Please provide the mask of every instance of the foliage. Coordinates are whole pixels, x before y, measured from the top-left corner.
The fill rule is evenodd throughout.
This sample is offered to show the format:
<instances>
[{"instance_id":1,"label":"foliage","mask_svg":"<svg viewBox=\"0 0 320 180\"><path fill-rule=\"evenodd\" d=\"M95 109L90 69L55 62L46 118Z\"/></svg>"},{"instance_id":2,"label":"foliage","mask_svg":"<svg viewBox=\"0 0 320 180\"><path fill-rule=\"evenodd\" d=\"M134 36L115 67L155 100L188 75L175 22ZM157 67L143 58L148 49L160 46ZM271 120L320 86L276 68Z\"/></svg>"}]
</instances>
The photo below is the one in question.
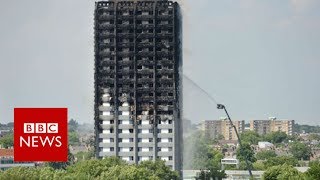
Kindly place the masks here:
<instances>
[{"instance_id":1,"label":"foliage","mask_svg":"<svg viewBox=\"0 0 320 180\"><path fill-rule=\"evenodd\" d=\"M257 145L259 141L263 140L262 139L259 134L253 131L246 131L242 133L241 132L240 137L243 143L249 143L247 144Z\"/></svg>"},{"instance_id":2,"label":"foliage","mask_svg":"<svg viewBox=\"0 0 320 180\"><path fill-rule=\"evenodd\" d=\"M78 130L79 125L77 121L73 119L71 119L70 121L69 119L68 126L68 130L69 132L73 132Z\"/></svg>"},{"instance_id":3,"label":"foliage","mask_svg":"<svg viewBox=\"0 0 320 180\"><path fill-rule=\"evenodd\" d=\"M305 176L292 166L286 164L282 164L284 165L275 166L268 168L267 171L264 172L263 177L264 180L301 180L305 179Z\"/></svg>"},{"instance_id":4,"label":"foliage","mask_svg":"<svg viewBox=\"0 0 320 180\"><path fill-rule=\"evenodd\" d=\"M277 155L274 151L270 150L264 150L266 151L261 151L256 153L256 156L257 160L266 160L273 157L276 157Z\"/></svg>"},{"instance_id":5,"label":"foliage","mask_svg":"<svg viewBox=\"0 0 320 180\"><path fill-rule=\"evenodd\" d=\"M226 178L226 174L224 170L220 171L216 169L211 169L209 170L201 170L199 174L195 179L198 180L209 180L213 179L218 180L223 180L221 179Z\"/></svg>"},{"instance_id":6,"label":"foliage","mask_svg":"<svg viewBox=\"0 0 320 180\"><path fill-rule=\"evenodd\" d=\"M102 160L93 159L91 160L83 161L79 162L72 166L69 166L66 171L72 174L79 172L89 175L92 177L99 177L103 171L108 171L109 168L113 166L122 166L126 165L125 161L115 157L109 157L111 158L106 158Z\"/></svg>"},{"instance_id":7,"label":"foliage","mask_svg":"<svg viewBox=\"0 0 320 180\"><path fill-rule=\"evenodd\" d=\"M68 151L68 161L66 162L49 162L48 161L47 166L54 168L52 169L66 169L67 167L68 166L74 164L75 159L73 155L73 153L72 155L69 148Z\"/></svg>"},{"instance_id":8,"label":"foliage","mask_svg":"<svg viewBox=\"0 0 320 180\"><path fill-rule=\"evenodd\" d=\"M253 170L258 170L256 171L265 170L266 166L265 168L265 165L263 161L257 161L253 163Z\"/></svg>"},{"instance_id":9,"label":"foliage","mask_svg":"<svg viewBox=\"0 0 320 180\"><path fill-rule=\"evenodd\" d=\"M277 144L281 143L287 140L288 137L286 133L285 132L277 131L276 132L272 132L268 134L265 135L264 140L272 143Z\"/></svg>"},{"instance_id":10,"label":"foliage","mask_svg":"<svg viewBox=\"0 0 320 180\"><path fill-rule=\"evenodd\" d=\"M195 134L190 135L190 137L185 139L184 144L184 168L187 169L208 169L213 167L220 168L220 162L223 157L223 154L219 151L215 150L210 146L209 142L205 140L205 138L203 134L198 132L193 133Z\"/></svg>"},{"instance_id":11,"label":"foliage","mask_svg":"<svg viewBox=\"0 0 320 180\"><path fill-rule=\"evenodd\" d=\"M320 161L313 161L309 163L309 167L311 167L307 170L306 174L309 179L320 179Z\"/></svg>"},{"instance_id":12,"label":"foliage","mask_svg":"<svg viewBox=\"0 0 320 180\"><path fill-rule=\"evenodd\" d=\"M320 133L320 127L318 126L304 125L294 124L294 126L295 132L300 133L304 132L307 133Z\"/></svg>"},{"instance_id":13,"label":"foliage","mask_svg":"<svg viewBox=\"0 0 320 180\"><path fill-rule=\"evenodd\" d=\"M155 162L149 161L143 161L138 167L142 169L145 169L153 175L153 176L158 177L161 179L165 180L178 179L178 177L179 177L177 172L171 171L171 169L167 166L166 166L164 161L160 160L156 160Z\"/></svg>"},{"instance_id":14,"label":"foliage","mask_svg":"<svg viewBox=\"0 0 320 180\"><path fill-rule=\"evenodd\" d=\"M265 167L269 167L274 166L285 164L293 166L296 166L298 164L298 160L295 158L291 156L280 156L276 157L272 157L266 160L268 161L265 161Z\"/></svg>"},{"instance_id":15,"label":"foliage","mask_svg":"<svg viewBox=\"0 0 320 180\"><path fill-rule=\"evenodd\" d=\"M310 134L308 138L310 140L314 140L319 141L320 139L320 135L318 134L313 134L315 133L311 134Z\"/></svg>"},{"instance_id":16,"label":"foliage","mask_svg":"<svg viewBox=\"0 0 320 180\"><path fill-rule=\"evenodd\" d=\"M87 180L99 179L114 180L112 179L127 180L133 180L137 179L146 180L165 180L178 179L179 177L177 172L173 171L168 167L166 166L164 161L159 160L155 162L147 161L143 162L139 165L129 165L125 162L115 157L107 158L101 160L92 160L82 161L75 164L69 166L65 169L55 169L51 167L15 167L0 173L0 180L15 179L24 179L22 180L31 179L49 179L47 180L56 179L62 180L89 179Z\"/></svg>"},{"instance_id":17,"label":"foliage","mask_svg":"<svg viewBox=\"0 0 320 180\"><path fill-rule=\"evenodd\" d=\"M69 131L68 134L68 141L69 145L79 145L80 142L79 139L78 133L74 131Z\"/></svg>"},{"instance_id":18,"label":"foliage","mask_svg":"<svg viewBox=\"0 0 320 180\"><path fill-rule=\"evenodd\" d=\"M89 150L91 151L81 151L75 154L74 153L74 157L75 157L77 161L89 160L93 158L94 158L95 154L94 155L94 150Z\"/></svg>"},{"instance_id":19,"label":"foliage","mask_svg":"<svg viewBox=\"0 0 320 180\"><path fill-rule=\"evenodd\" d=\"M8 133L10 134L7 134L0 138L0 145L4 148L14 147L13 146L14 142L13 138L13 134L12 133Z\"/></svg>"},{"instance_id":20,"label":"foliage","mask_svg":"<svg viewBox=\"0 0 320 180\"><path fill-rule=\"evenodd\" d=\"M304 144L300 142L295 142L290 144L289 150L295 158L300 159L298 160L302 159L305 160L309 160L311 155L311 148Z\"/></svg>"},{"instance_id":21,"label":"foliage","mask_svg":"<svg viewBox=\"0 0 320 180\"><path fill-rule=\"evenodd\" d=\"M237 149L237 158L241 161L245 161L247 159L249 162L254 163L256 160L255 156L254 151L251 146L247 143L243 143L245 144L242 144L242 147Z\"/></svg>"}]
</instances>

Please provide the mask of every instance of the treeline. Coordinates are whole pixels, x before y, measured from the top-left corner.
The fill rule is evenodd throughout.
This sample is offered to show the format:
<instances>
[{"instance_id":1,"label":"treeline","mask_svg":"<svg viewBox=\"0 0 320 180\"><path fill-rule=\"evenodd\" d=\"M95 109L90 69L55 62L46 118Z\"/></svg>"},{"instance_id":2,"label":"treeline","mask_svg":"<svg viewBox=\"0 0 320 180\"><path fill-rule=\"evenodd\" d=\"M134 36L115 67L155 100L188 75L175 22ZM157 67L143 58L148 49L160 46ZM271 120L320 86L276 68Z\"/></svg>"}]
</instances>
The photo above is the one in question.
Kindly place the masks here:
<instances>
[{"instance_id":1,"label":"treeline","mask_svg":"<svg viewBox=\"0 0 320 180\"><path fill-rule=\"evenodd\" d=\"M74 180L78 179L95 180L116 180L114 179L123 180L172 180L179 179L179 175L177 172L173 171L167 166L166 166L164 161L158 160L154 162L152 161L144 161L138 165L130 165L116 157L112 157L101 160L94 159L83 161L63 167L58 167L61 169L56 169L51 166L47 165L43 167L19 167L11 168L5 171L0 171L0 180L6 180L10 179L19 180L38 180L42 179L51 180Z\"/></svg>"},{"instance_id":2,"label":"treeline","mask_svg":"<svg viewBox=\"0 0 320 180\"><path fill-rule=\"evenodd\" d=\"M303 125L298 124L294 124L294 131L297 133L304 133L302 132L309 133L320 133L320 128L319 126Z\"/></svg>"}]
</instances>

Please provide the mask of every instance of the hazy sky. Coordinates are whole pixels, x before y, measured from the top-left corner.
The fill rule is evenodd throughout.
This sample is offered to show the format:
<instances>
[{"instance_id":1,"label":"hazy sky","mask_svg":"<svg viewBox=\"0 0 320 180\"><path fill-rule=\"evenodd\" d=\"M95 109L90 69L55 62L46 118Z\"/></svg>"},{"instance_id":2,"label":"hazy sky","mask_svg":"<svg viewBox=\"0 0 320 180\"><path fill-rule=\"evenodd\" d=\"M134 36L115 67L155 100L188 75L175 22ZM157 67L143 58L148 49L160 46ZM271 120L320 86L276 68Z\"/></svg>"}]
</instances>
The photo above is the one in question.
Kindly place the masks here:
<instances>
[{"instance_id":1,"label":"hazy sky","mask_svg":"<svg viewBox=\"0 0 320 180\"><path fill-rule=\"evenodd\" d=\"M275 117L295 120L299 123L304 123L320 125L320 15L320 1L315 0L186 0L182 4L184 15L184 73L198 84L220 102L225 103L233 119L266 119L271 116ZM74 118L82 122L93 123L93 21L94 1L87 0L41 1L32 0L26 1L9 0L1 2L0 11L0 122L13 121L13 107L69 107L69 118ZM184 111L186 118L196 121L207 119L216 119L225 115L215 109L215 105L187 79L184 83Z\"/></svg>"}]
</instances>

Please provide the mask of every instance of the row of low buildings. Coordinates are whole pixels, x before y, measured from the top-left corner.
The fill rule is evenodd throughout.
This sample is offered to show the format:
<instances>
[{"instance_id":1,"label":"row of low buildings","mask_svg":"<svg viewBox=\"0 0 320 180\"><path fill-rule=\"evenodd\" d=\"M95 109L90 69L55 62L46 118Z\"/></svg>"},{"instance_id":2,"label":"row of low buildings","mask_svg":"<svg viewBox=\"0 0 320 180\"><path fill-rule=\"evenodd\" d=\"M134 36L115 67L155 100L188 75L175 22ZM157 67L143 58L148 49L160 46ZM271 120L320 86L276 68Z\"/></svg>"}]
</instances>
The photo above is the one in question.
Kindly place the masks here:
<instances>
[{"instance_id":1,"label":"row of low buildings","mask_svg":"<svg viewBox=\"0 0 320 180\"><path fill-rule=\"evenodd\" d=\"M36 163L32 162L14 162L14 149L4 149L0 148L0 171L3 171L13 167L33 167L37 164Z\"/></svg>"},{"instance_id":2,"label":"row of low buildings","mask_svg":"<svg viewBox=\"0 0 320 180\"><path fill-rule=\"evenodd\" d=\"M233 121L233 124L236 128L239 134L245 131L245 130L249 130L254 131L261 135L267 134L267 133L279 131L284 132L288 135L293 135L293 132L294 120L279 120L275 118L270 118L267 120L251 120L250 123L250 127L248 128L245 127L245 121L243 120L237 121ZM218 138L228 140L237 140L237 137L233 127L230 122L227 118L222 118L219 120L206 120L202 122L201 128L205 133L206 137L214 139Z\"/></svg>"}]
</instances>

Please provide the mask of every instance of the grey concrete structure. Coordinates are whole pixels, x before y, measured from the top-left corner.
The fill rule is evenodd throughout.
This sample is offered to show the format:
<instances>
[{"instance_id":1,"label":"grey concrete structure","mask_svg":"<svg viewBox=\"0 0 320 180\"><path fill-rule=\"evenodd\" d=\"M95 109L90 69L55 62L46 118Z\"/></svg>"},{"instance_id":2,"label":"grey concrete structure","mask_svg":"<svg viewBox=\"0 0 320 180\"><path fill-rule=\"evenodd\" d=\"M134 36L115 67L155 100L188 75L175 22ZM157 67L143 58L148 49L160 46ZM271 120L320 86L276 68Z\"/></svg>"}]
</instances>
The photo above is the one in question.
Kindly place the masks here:
<instances>
[{"instance_id":1,"label":"grey concrete structure","mask_svg":"<svg viewBox=\"0 0 320 180\"><path fill-rule=\"evenodd\" d=\"M95 124L96 146L96 157L101 158L108 156L117 156L131 163L137 164L142 161L160 159L165 160L167 165L178 171L182 169L182 156L181 152L182 136L181 116L182 112L182 81L182 42L181 15L178 3L164 0L144 0L138 1L132 0L122 1L113 0L96 2L95 15Z\"/></svg>"}]
</instances>

